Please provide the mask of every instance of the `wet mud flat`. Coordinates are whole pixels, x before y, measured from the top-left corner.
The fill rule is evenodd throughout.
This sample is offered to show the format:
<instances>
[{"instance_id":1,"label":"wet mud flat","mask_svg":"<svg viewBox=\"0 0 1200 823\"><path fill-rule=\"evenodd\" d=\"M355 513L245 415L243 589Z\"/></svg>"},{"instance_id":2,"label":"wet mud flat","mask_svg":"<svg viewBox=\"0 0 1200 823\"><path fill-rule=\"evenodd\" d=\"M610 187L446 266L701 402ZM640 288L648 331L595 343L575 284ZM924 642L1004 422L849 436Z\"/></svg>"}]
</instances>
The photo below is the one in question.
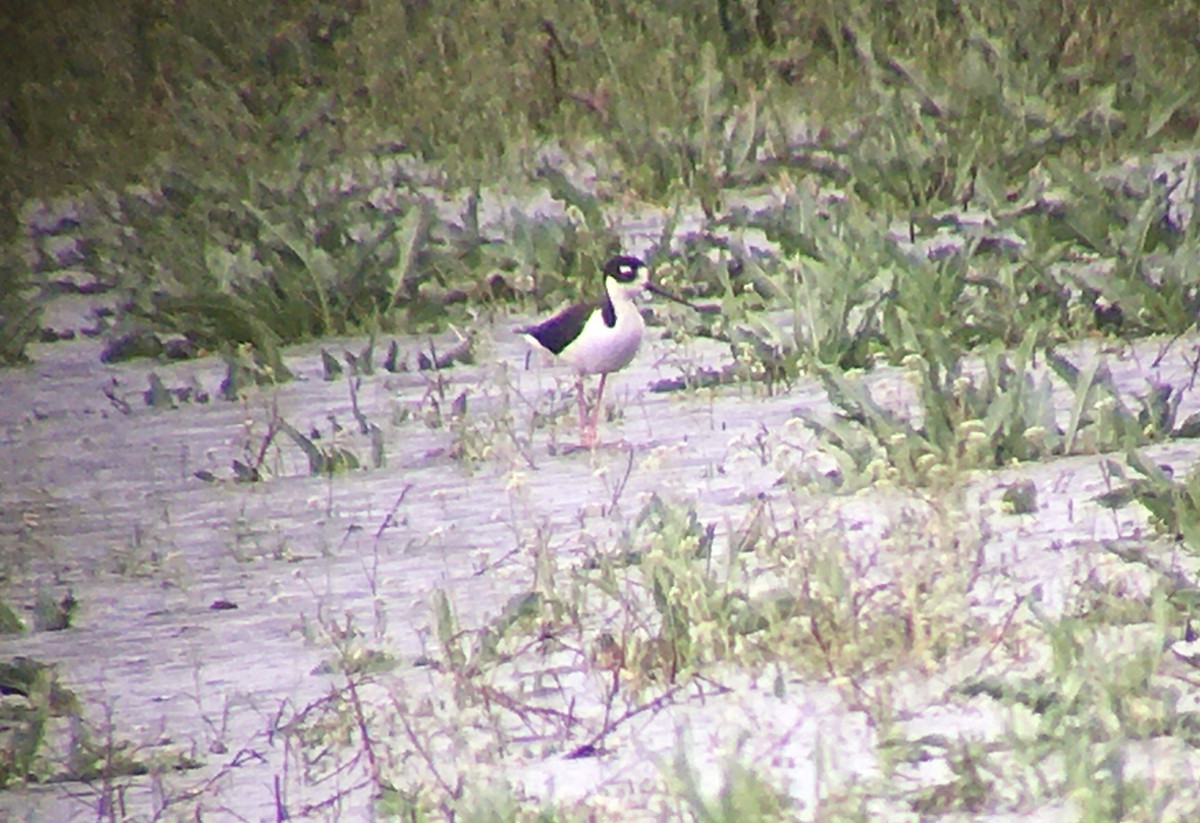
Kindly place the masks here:
<instances>
[{"instance_id":1,"label":"wet mud flat","mask_svg":"<svg viewBox=\"0 0 1200 823\"><path fill-rule=\"evenodd\" d=\"M845 494L796 480L822 477L835 466L795 415L833 409L816 380L770 395L752 384L668 393L650 392L653 381L729 362L721 344L649 341L633 365L610 384L617 419L602 421L597 451L575 450L573 378L557 366L525 365L525 349L505 322L485 332L475 365L360 375L325 381L321 352L363 351L366 340L331 341L286 352L293 382L248 390L238 402L216 398L226 367L215 357L184 363L99 364L98 344L82 341L37 347L30 367L0 373L0 511L5 603L28 616L39 595L76 598L70 628L0 637L0 658L23 656L54 664L93 724L131 747L143 761L177 766L110 781L53 783L0 792L0 816L14 820L82 820L124 815L134 819L361 819L371 813L375 790L362 757L318 783L286 725L344 680L329 662L347 636L368 638L394 658L405 694L442 699L445 681L416 663L436 652L434 592L444 592L461 627L482 626L529 586L547 555L565 568L617 550L652 497L692 510L718 547L743 539L747 521L766 512L772 541L834 534L865 575L895 579L897 565L921 566L922 536L943 526L969 547L970 580L961 600L972 622L995 629L988 640L944 658L919 656L887 677L809 679L783 666L714 666L704 681L642 711L605 737L595 756L566 758L590 736L512 747L485 768L527 797L655 817L671 812L654 798L677 751L684 750L704 791L719 789L731 753L769 774L803 820L819 814L822 802L887 775L911 787L939 786L950 758L929 757L897 776L879 750L884 731L864 696L886 690L893 722L913 741L933 733L999 740L1021 721L1021 710L982 690L970 696L957 687L991 674L1039 673L1050 655L1029 627L1069 612L1089 586L1145 593L1164 570L1194 581L1194 559L1154 538L1141 507L1105 508L1095 500L1113 485L1102 464L1121 456L1087 455L972 474L938 494L886 487ZM1142 395L1151 379L1186 388L1196 340L1184 337L1156 367L1161 339L1103 351L1095 343L1078 344L1076 358L1103 358L1122 390ZM1125 769L1172 787L1171 803L1195 802L1185 787L1197 764L1190 747L1132 740ZM342 448L366 467L315 477L300 442L270 431L282 419L322 450ZM906 409L912 388L898 369L880 369L866 378L881 401ZM1186 474L1198 448L1182 439L1143 450L1151 459ZM168 389L193 387L209 394L154 408L145 401L152 371ZM1032 483L1037 503L1028 513L1014 514L1001 502L1007 488ZM912 814L909 802L876 791L864 808L875 814ZM574 711L593 720L606 710L583 682ZM260 460L263 480L237 483L233 463ZM1029 799L1025 805L1048 820L1064 810L1059 802ZM377 468L359 416L379 428ZM751 582L765 590L786 574L761 569ZM430 341L399 341L410 364ZM1166 650L1159 678L1181 677ZM1181 415L1200 406L1190 388L1182 394ZM1114 655L1131 639L1105 638ZM1191 711L1182 684L1177 712Z\"/></svg>"}]
</instances>

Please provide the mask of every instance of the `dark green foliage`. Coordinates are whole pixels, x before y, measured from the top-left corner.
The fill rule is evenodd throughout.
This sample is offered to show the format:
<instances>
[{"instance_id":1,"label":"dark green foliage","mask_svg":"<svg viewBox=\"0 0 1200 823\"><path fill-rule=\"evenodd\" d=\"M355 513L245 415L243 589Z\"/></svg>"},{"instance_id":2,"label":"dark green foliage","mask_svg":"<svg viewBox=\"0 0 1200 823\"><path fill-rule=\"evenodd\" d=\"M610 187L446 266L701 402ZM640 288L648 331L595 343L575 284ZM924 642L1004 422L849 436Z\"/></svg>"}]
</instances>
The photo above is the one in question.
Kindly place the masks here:
<instances>
[{"instance_id":1,"label":"dark green foliage","mask_svg":"<svg viewBox=\"0 0 1200 823\"><path fill-rule=\"evenodd\" d=\"M1037 487L1035 482L1026 480L1007 486L1001 496L1001 501L1007 511L1012 514L1023 515L1036 513L1039 507L1037 499Z\"/></svg>"},{"instance_id":2,"label":"dark green foliage","mask_svg":"<svg viewBox=\"0 0 1200 823\"><path fill-rule=\"evenodd\" d=\"M0 254L0 365L12 365L26 361L25 348L37 336L40 311L36 303L30 300L25 292L28 286L20 265L15 259L15 255L11 252Z\"/></svg>"},{"instance_id":3,"label":"dark green foliage","mask_svg":"<svg viewBox=\"0 0 1200 823\"><path fill-rule=\"evenodd\" d=\"M6 731L0 746L0 788L27 781L37 781L49 777L55 767L51 760L56 754L47 739L55 718L79 716L81 708L76 694L61 684L54 667L31 658L16 657L9 660L0 661L0 693L6 697L0 707L0 720Z\"/></svg>"},{"instance_id":4,"label":"dark green foliage","mask_svg":"<svg viewBox=\"0 0 1200 823\"><path fill-rule=\"evenodd\" d=\"M912 208L956 197L974 176L1021 178L1048 152L1069 157L1114 148L1121 139L1188 139L1196 123L1194 42L1200 21L1191 3L1148 5L1127 0L1099 8L1038 0L944 4L744 3L529 3L365 4L358 0L303 4L180 3L167 7L124 0L93 10L24 2L10 16L0 80L5 135L22 160L3 164L0 189L9 198L53 192L68 181L128 175L165 150L198 152L214 170L247 167L320 131L331 132L346 147L374 144L381 136L462 170L481 171L539 134L598 135L618 148L638 185L660 190L712 176L715 145L692 127L722 107L728 113L767 92L772 103L758 113L775 127L786 108L823 112L823 127L861 118L863 126L843 148L861 192L890 193ZM11 216L20 200L6 199L0 209Z\"/></svg>"},{"instance_id":5,"label":"dark green foliage","mask_svg":"<svg viewBox=\"0 0 1200 823\"><path fill-rule=\"evenodd\" d=\"M1175 480L1170 471L1150 461L1135 451L1129 451L1128 465L1137 474L1127 477L1119 464L1109 462L1107 466L1110 476L1124 483L1101 497L1100 503L1117 509L1131 501L1136 501L1147 510L1155 527L1169 537L1181 541L1191 553L1200 552L1200 471L1192 469L1182 481Z\"/></svg>"}]
</instances>

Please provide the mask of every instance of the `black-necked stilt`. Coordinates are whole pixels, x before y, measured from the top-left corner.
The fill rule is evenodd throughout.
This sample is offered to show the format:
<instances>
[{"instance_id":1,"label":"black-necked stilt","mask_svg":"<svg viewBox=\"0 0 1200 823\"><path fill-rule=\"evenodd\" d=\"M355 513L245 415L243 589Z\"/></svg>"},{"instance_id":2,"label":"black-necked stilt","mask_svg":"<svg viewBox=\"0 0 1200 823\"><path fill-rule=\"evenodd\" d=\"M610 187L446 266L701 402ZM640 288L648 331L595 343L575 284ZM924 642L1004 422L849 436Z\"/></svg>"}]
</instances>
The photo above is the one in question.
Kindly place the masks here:
<instances>
[{"instance_id":1,"label":"black-necked stilt","mask_svg":"<svg viewBox=\"0 0 1200 823\"><path fill-rule=\"evenodd\" d=\"M567 306L542 322L518 329L533 345L547 351L571 365L578 374L577 387L580 418L581 441L584 448L593 448L596 442L596 429L607 375L628 365L638 351L644 331L644 321L633 299L645 289L693 308L692 304L662 289L651 282L646 265L638 257L617 256L610 259L603 268L605 291L601 300ZM589 416L584 389L584 376L599 373L600 380L593 412Z\"/></svg>"}]
</instances>

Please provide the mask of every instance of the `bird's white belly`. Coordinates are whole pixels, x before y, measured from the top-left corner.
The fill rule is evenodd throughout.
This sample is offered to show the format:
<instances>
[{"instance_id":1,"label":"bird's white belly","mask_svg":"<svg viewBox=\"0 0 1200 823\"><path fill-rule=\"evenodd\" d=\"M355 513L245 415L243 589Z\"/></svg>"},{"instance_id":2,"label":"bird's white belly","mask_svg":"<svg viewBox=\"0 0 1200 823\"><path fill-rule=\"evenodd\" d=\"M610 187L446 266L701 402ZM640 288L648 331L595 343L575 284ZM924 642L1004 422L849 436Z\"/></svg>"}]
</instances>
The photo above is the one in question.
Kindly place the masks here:
<instances>
[{"instance_id":1,"label":"bird's white belly","mask_svg":"<svg viewBox=\"0 0 1200 823\"><path fill-rule=\"evenodd\" d=\"M644 330L644 322L636 307L630 306L628 311L617 311L617 323L611 328L604 323L600 312L594 313L588 320L578 338L561 352L560 357L574 367L576 371L585 374L608 373L625 367L636 355Z\"/></svg>"}]
</instances>

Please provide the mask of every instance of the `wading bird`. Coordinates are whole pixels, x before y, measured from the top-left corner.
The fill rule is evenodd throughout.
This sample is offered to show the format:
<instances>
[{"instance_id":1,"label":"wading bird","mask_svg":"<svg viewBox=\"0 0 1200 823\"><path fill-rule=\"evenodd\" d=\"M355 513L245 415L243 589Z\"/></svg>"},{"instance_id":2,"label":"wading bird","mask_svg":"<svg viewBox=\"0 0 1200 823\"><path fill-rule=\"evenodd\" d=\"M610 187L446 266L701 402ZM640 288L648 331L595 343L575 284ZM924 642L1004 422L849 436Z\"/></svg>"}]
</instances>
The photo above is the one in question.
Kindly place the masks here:
<instances>
[{"instance_id":1,"label":"wading bird","mask_svg":"<svg viewBox=\"0 0 1200 823\"><path fill-rule=\"evenodd\" d=\"M570 305L539 323L518 329L533 346L544 350L569 364L576 371L582 447L593 448L596 444L596 430L607 375L628 365L638 351L644 332L644 321L634 299L643 291L649 291L695 309L694 305L667 292L651 282L646 265L636 257L622 255L611 258L603 267L604 293L598 300ZM584 388L584 376L599 373L600 379L594 407L589 413Z\"/></svg>"}]
</instances>

